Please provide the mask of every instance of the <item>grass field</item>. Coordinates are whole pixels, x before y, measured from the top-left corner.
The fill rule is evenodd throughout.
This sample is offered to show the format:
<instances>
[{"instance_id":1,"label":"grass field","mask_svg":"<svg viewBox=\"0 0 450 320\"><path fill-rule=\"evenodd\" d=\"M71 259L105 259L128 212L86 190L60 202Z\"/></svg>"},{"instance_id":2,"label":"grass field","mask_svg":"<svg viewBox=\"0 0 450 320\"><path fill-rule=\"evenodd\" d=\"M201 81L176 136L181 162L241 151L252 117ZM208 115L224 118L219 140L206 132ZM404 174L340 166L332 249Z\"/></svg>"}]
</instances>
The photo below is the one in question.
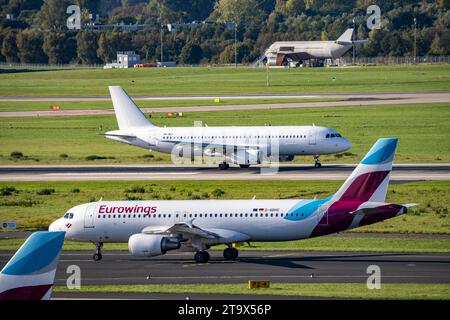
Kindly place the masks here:
<instances>
[{"instance_id":1,"label":"grass field","mask_svg":"<svg viewBox=\"0 0 450 320\"><path fill-rule=\"evenodd\" d=\"M4 221L13 220L17 222L20 229L46 229L53 220L61 216L70 208L81 203L96 201L101 198L105 200L123 200L133 198L149 200L156 199L250 199L254 196L258 199L280 199L325 197L335 192L342 183L341 181L263 181L200 181L151 181L147 182L119 181L88 181L84 182L0 182L0 215ZM450 234L450 217L448 212L450 207L450 181L413 182L389 186L387 201L397 203L418 203L417 207L412 208L408 214L373 225L355 229L355 231L368 232L435 233ZM215 196L217 189L224 192L222 196ZM12 188L8 193L6 187Z\"/></svg>"},{"instance_id":2,"label":"grass field","mask_svg":"<svg viewBox=\"0 0 450 320\"><path fill-rule=\"evenodd\" d=\"M246 284L188 284L134 285L114 285L92 286L82 286L80 290L70 290L62 286L55 286L54 292L98 292L131 293L165 293L192 294L196 293L227 294L243 294L289 296L319 297L336 298L365 299L391 299L446 300L450 300L450 285L446 284L433 284L397 283L381 284L381 288L377 290L369 290L365 284L349 283L323 283L319 284L289 283L273 283L270 288L262 289L248 289Z\"/></svg>"},{"instance_id":3,"label":"grass field","mask_svg":"<svg viewBox=\"0 0 450 320\"><path fill-rule=\"evenodd\" d=\"M136 104L141 108L177 107L228 105L240 105L263 104L297 103L318 102L344 101L349 99L341 98L270 98L265 99L221 99L220 103L216 103L212 100L135 100ZM55 105L59 105L61 109L59 110L81 110L104 109L112 109L112 101L54 101L50 102L36 101L20 101L18 102L0 101L0 112L11 111L34 111L51 110L51 106Z\"/></svg>"},{"instance_id":4,"label":"grass field","mask_svg":"<svg viewBox=\"0 0 450 320\"><path fill-rule=\"evenodd\" d=\"M343 68L270 69L270 87L266 87L266 70L262 68L183 68L119 69L84 69L3 73L0 79L0 96L104 96L108 94L107 85L121 85L132 95L172 95L217 94L309 93L350 92L406 92L429 91L447 91L450 86L450 64L441 65L415 65Z\"/></svg>"},{"instance_id":5,"label":"grass field","mask_svg":"<svg viewBox=\"0 0 450 320\"><path fill-rule=\"evenodd\" d=\"M378 138L392 136L399 138L399 145L395 160L397 163L432 162L441 163L450 162L450 133L448 126L450 119L450 103L438 104L386 106L345 107L306 109L283 109L185 113L183 118L167 118L165 114L156 114L151 118L155 124L161 126L192 126L195 121L202 121L209 126L230 125L308 125L315 124L334 128L352 142L353 146L349 153L322 157L323 163L354 163L359 161ZM3 118L0 122L0 164L72 164L139 163L143 164L166 163L170 161L170 155L154 152L150 154L143 149L126 145L106 139L98 134L117 129L116 119L113 115L96 116ZM87 161L86 157L93 154L106 157L105 160ZM311 157L297 157L295 163L312 163ZM15 151L21 151L26 157L19 159L9 156ZM62 158L60 154L67 154L68 158Z\"/></svg>"},{"instance_id":6,"label":"grass field","mask_svg":"<svg viewBox=\"0 0 450 320\"><path fill-rule=\"evenodd\" d=\"M393 237L360 237L356 236L348 237L334 237L322 237L296 241L282 242L252 243L250 247L245 245L238 248L242 251L250 250L267 251L300 251L353 252L380 252L403 253L450 253L450 239L407 238ZM69 241L65 241L63 248L66 251L75 251L86 250L93 253L94 247L93 243L85 243ZM15 251L22 245L25 239L6 239L0 240L0 250ZM106 243L102 250L106 251L115 250L119 250L128 251L128 243ZM213 247L209 250L224 250L227 246L222 245Z\"/></svg>"}]
</instances>

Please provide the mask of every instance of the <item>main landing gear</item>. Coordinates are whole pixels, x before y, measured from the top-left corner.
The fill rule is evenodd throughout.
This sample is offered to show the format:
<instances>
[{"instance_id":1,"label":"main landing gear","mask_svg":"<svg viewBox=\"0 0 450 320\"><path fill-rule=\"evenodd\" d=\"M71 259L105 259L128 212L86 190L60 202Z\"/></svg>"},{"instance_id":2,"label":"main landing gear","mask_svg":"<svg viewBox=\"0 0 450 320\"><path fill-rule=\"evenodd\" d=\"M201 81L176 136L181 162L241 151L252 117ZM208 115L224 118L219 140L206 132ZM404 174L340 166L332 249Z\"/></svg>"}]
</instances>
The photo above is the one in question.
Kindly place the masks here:
<instances>
[{"instance_id":1,"label":"main landing gear","mask_svg":"<svg viewBox=\"0 0 450 320\"><path fill-rule=\"evenodd\" d=\"M314 160L315 162L314 167L316 168L320 168L322 166L320 160L319 161L319 157L317 154L315 157L314 155Z\"/></svg>"},{"instance_id":2,"label":"main landing gear","mask_svg":"<svg viewBox=\"0 0 450 320\"><path fill-rule=\"evenodd\" d=\"M194 258L197 263L207 263L209 260L210 256L208 252L206 251L199 251L195 253Z\"/></svg>"},{"instance_id":3,"label":"main landing gear","mask_svg":"<svg viewBox=\"0 0 450 320\"><path fill-rule=\"evenodd\" d=\"M239 253L237 249L232 247L228 247L223 251L223 255L226 260L234 260L238 257L238 253Z\"/></svg>"},{"instance_id":4,"label":"main landing gear","mask_svg":"<svg viewBox=\"0 0 450 320\"><path fill-rule=\"evenodd\" d=\"M207 251L203 250L195 253L194 258L194 260L198 263L206 263L209 261L210 257L209 253ZM223 255L226 260L234 260L237 258L239 253L237 249L232 247L228 247L223 251Z\"/></svg>"},{"instance_id":5,"label":"main landing gear","mask_svg":"<svg viewBox=\"0 0 450 320\"><path fill-rule=\"evenodd\" d=\"M95 254L94 252L93 259L94 261L98 261L102 260L101 247L102 249L103 243L101 242L97 243L95 243L96 249Z\"/></svg>"},{"instance_id":6,"label":"main landing gear","mask_svg":"<svg viewBox=\"0 0 450 320\"><path fill-rule=\"evenodd\" d=\"M220 170L225 170L229 169L229 164L225 162L221 162L223 163L220 163L218 167L219 167Z\"/></svg>"}]
</instances>

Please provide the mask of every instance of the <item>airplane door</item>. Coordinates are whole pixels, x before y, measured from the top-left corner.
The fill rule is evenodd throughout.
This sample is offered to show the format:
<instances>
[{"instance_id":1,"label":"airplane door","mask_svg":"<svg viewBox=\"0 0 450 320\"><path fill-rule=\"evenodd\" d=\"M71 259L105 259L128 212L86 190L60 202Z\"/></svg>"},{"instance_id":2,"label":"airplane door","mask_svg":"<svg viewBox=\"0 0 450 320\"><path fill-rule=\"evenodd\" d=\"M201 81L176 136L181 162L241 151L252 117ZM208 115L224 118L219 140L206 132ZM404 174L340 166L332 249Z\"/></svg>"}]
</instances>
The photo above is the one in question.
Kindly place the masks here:
<instances>
[{"instance_id":1,"label":"airplane door","mask_svg":"<svg viewBox=\"0 0 450 320\"><path fill-rule=\"evenodd\" d=\"M84 227L87 228L94 228L94 214L96 206L95 205L92 205L88 206L85 213L84 222Z\"/></svg>"},{"instance_id":2,"label":"airplane door","mask_svg":"<svg viewBox=\"0 0 450 320\"><path fill-rule=\"evenodd\" d=\"M313 129L310 129L308 136L309 136L309 144L312 145L316 145L316 132L315 128L311 128Z\"/></svg>"}]
</instances>

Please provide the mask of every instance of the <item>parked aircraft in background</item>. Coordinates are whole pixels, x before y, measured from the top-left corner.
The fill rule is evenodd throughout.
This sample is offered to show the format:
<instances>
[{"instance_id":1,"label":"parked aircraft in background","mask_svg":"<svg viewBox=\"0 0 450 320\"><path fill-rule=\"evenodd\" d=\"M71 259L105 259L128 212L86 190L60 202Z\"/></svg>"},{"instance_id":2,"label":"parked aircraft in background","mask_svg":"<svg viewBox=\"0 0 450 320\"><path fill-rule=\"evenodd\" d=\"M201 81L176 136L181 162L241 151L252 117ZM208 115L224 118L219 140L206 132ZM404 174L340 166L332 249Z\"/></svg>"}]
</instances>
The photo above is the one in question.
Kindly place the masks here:
<instances>
[{"instance_id":1,"label":"parked aircraft in background","mask_svg":"<svg viewBox=\"0 0 450 320\"><path fill-rule=\"evenodd\" d=\"M335 59L344 55L352 46L367 43L369 40L352 40L353 30L351 27L345 31L336 41L279 41L275 42L266 50L265 55L267 61L267 65L272 66L282 66L294 62L297 66L302 64L305 60L314 59L319 59L323 61L325 59Z\"/></svg>"},{"instance_id":2,"label":"parked aircraft in background","mask_svg":"<svg viewBox=\"0 0 450 320\"><path fill-rule=\"evenodd\" d=\"M5 266L0 273L0 300L46 300L50 299L53 284L61 250L64 240L64 232L46 232L34 232L25 242Z\"/></svg>"},{"instance_id":3,"label":"parked aircraft in background","mask_svg":"<svg viewBox=\"0 0 450 320\"><path fill-rule=\"evenodd\" d=\"M150 122L121 87L111 86L109 88L118 124L119 130L105 132L104 137L120 142L165 153L171 153L181 157L207 156L224 157L224 161L218 165L221 170L228 169L230 163L237 164L244 168L261 163L266 159L276 157L276 161L292 161L295 155L310 155L314 157L316 168L321 166L319 155L339 153L347 150L351 147L351 143L334 130L326 127L310 126L275 126L219 127L157 127Z\"/></svg>"},{"instance_id":4,"label":"parked aircraft in background","mask_svg":"<svg viewBox=\"0 0 450 320\"><path fill-rule=\"evenodd\" d=\"M215 200L119 201L101 201L79 205L70 209L64 216L51 224L48 230L55 231L66 231L66 239L96 243L97 250L94 255L94 260L100 260L102 256L100 251L104 242L127 242L132 255L148 257L157 256L184 246L196 252L194 258L200 263L209 261L208 249L212 246L222 244L229 245L223 252L224 259L236 259L239 252L231 245L236 242L283 241L303 239L325 235L382 221L405 213L410 205L385 203L385 199L397 143L397 139L379 139L345 182L336 193L324 199L302 200Z\"/></svg>"}]
</instances>

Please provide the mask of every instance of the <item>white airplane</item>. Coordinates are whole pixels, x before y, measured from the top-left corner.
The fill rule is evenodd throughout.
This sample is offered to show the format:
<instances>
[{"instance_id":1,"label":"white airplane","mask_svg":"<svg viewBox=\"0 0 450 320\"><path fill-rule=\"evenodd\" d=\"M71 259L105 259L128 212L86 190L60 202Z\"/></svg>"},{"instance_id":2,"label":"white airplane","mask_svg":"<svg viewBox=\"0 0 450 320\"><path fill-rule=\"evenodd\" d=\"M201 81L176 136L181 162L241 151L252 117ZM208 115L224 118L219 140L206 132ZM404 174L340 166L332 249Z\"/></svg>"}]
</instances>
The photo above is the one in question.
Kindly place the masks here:
<instances>
[{"instance_id":1,"label":"white airplane","mask_svg":"<svg viewBox=\"0 0 450 320\"><path fill-rule=\"evenodd\" d=\"M171 153L178 157L211 156L225 158L219 165L219 169L225 170L229 168L229 163L237 164L244 168L261 163L266 159L276 159L276 161L292 161L295 155L312 155L315 160L315 167L321 167L319 159L320 155L337 153L345 151L351 147L351 143L334 130L329 128L314 126L286 126L210 127L157 127L150 122L121 87L111 86L109 88L118 124L119 130L105 132L105 137L119 142L165 153Z\"/></svg>"},{"instance_id":2,"label":"white airplane","mask_svg":"<svg viewBox=\"0 0 450 320\"><path fill-rule=\"evenodd\" d=\"M340 57L346 53L353 46L367 43L369 40L352 40L353 32L353 27L345 31L337 40L333 41L279 41L275 42L266 50L265 55L267 59L266 63L270 66L279 66L286 65L290 62L295 62L300 65L304 60L313 59L335 59Z\"/></svg>"},{"instance_id":3,"label":"white airplane","mask_svg":"<svg viewBox=\"0 0 450 320\"><path fill-rule=\"evenodd\" d=\"M239 253L231 244L244 242L285 241L303 239L325 235L374 223L406 213L409 205L385 203L385 199L397 143L397 139L379 139L338 191L327 198L310 200L206 200L128 201L102 201L83 204L72 208L61 218L49 225L49 231L65 231L66 239L77 241L93 242L96 246L94 260L101 260L101 246L107 242L127 242L132 255L147 257L157 256L184 246L196 252L194 258L197 263L206 263L210 258L206 250L215 245L224 244L228 246L223 252L224 259L236 259Z\"/></svg>"}]
</instances>

